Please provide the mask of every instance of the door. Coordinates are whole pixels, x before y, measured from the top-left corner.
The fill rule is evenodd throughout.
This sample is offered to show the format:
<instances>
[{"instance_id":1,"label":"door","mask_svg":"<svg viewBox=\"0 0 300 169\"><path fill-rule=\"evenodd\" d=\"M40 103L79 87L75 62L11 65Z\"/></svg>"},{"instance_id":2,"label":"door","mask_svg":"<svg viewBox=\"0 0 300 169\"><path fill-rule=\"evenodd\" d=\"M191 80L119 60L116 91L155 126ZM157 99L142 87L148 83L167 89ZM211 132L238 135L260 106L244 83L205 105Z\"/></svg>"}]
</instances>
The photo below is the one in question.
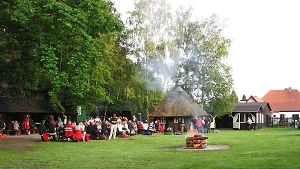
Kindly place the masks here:
<instances>
[{"instance_id":1,"label":"door","mask_svg":"<svg viewBox=\"0 0 300 169\"><path fill-rule=\"evenodd\" d=\"M240 113L236 113L233 117L233 128L236 129L240 129Z\"/></svg>"}]
</instances>

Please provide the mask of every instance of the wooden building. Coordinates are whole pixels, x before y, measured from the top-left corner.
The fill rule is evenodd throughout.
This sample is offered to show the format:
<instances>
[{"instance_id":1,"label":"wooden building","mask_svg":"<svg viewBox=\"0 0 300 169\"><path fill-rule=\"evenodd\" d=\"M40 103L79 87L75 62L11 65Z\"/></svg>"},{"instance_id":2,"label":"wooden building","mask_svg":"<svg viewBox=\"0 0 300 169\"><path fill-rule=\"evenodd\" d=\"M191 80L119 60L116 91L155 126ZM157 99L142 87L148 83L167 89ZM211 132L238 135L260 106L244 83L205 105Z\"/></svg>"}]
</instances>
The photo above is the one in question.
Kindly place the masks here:
<instances>
[{"instance_id":1,"label":"wooden building","mask_svg":"<svg viewBox=\"0 0 300 169\"><path fill-rule=\"evenodd\" d=\"M31 118L34 123L40 123L42 119L46 119L49 115L53 115L56 120L59 115L62 119L62 113L57 112L53 109L49 103L49 101L45 99L40 99L32 98L15 103L8 98L4 96L0 96L0 113L2 116L3 120L7 123L11 122L12 120L21 122L25 119L23 118L27 115L30 115ZM77 116L79 115L73 113L76 111L69 109L71 110L66 110L65 115L67 115L71 120L71 116Z\"/></svg>"},{"instance_id":2,"label":"wooden building","mask_svg":"<svg viewBox=\"0 0 300 169\"><path fill-rule=\"evenodd\" d=\"M180 130L187 131L191 124L191 119L196 116L207 117L208 117L208 115L205 110L192 99L179 85L177 85L169 92L168 92L166 96L161 103L156 109L156 110L150 113L149 112L149 117L153 119L154 120L159 119L164 127L165 129L169 127L173 129L173 131Z\"/></svg>"},{"instance_id":3,"label":"wooden building","mask_svg":"<svg viewBox=\"0 0 300 169\"><path fill-rule=\"evenodd\" d=\"M252 126L254 126L254 129L260 129L264 127L268 126L268 123L270 116L272 110L268 102L248 102L246 103L238 103L235 107L232 113L233 119L233 127L234 129L238 129L247 130L248 127L247 120L249 116L251 118L253 122Z\"/></svg>"}]
</instances>

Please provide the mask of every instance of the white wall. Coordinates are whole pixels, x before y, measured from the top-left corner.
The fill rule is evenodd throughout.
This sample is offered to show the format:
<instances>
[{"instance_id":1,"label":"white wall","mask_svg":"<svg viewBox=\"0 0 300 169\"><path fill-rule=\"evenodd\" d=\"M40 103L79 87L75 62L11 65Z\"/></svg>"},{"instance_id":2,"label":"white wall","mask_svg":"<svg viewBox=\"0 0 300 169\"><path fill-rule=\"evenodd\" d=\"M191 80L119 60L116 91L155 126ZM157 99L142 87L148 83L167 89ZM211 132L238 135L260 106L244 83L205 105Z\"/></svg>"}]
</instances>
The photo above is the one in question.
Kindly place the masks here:
<instances>
[{"instance_id":1,"label":"white wall","mask_svg":"<svg viewBox=\"0 0 300 169\"><path fill-rule=\"evenodd\" d=\"M299 114L300 117L300 112L275 112L277 113L273 113L272 116L276 115L274 116L277 118L281 117L280 116L280 114L284 114L284 118L291 118L293 114Z\"/></svg>"}]
</instances>

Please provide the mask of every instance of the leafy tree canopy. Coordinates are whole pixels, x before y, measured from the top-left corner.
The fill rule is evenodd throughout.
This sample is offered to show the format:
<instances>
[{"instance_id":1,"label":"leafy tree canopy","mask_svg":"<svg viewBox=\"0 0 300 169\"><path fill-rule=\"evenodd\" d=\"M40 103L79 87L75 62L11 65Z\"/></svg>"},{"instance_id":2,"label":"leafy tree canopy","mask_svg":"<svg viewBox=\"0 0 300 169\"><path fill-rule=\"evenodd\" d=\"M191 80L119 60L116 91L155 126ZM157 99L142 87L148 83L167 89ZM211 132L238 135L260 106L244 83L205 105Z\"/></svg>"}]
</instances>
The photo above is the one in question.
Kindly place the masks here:
<instances>
[{"instance_id":1,"label":"leafy tree canopy","mask_svg":"<svg viewBox=\"0 0 300 169\"><path fill-rule=\"evenodd\" d=\"M163 0L159 1L155 0L138 0L134 2L136 9L130 12L131 16L127 19L127 33L129 36L131 55L137 62L140 74L144 74L145 83L154 86L152 82L163 82L163 89L170 89L168 85L174 86L175 82L179 83L184 89L188 93L201 105L207 107L216 115L220 116L230 113L237 100L234 95L233 88L233 81L230 66L226 65L224 62L228 55L231 40L223 36L223 29L225 25L221 22L215 14L209 18L201 19L192 19L193 8L178 7L174 16L168 3L169 1Z\"/></svg>"},{"instance_id":2,"label":"leafy tree canopy","mask_svg":"<svg viewBox=\"0 0 300 169\"><path fill-rule=\"evenodd\" d=\"M93 107L98 100L112 101L105 87L112 78L112 71L113 67L107 63L112 59L109 50L108 43L109 39L115 40L118 33L122 31L123 25L112 3L104 0L86 0L82 1L72 0L63 0L59 1L53 0L48 1L34 0L2 0L0 3L0 70L1 74L0 79L1 85L0 91L2 95L6 95L15 100L24 99L42 93L49 96L52 105L59 111L65 112L65 106L87 105L89 107Z\"/></svg>"}]
</instances>

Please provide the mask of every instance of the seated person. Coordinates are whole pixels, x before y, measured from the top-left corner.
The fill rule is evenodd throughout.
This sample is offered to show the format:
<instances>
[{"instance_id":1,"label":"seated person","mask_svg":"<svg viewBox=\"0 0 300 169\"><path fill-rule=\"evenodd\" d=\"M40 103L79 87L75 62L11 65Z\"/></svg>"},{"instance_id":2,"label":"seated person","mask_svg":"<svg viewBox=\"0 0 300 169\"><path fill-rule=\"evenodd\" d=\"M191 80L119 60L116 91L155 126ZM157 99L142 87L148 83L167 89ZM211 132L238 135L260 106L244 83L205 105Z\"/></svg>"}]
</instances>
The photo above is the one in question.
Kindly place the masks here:
<instances>
[{"instance_id":1,"label":"seated person","mask_svg":"<svg viewBox=\"0 0 300 169\"><path fill-rule=\"evenodd\" d=\"M108 132L107 128L107 124L105 122L101 122L100 120L101 128L101 133L106 134L106 136Z\"/></svg>"},{"instance_id":2,"label":"seated person","mask_svg":"<svg viewBox=\"0 0 300 169\"><path fill-rule=\"evenodd\" d=\"M124 132L123 127L124 129L124 124L123 126L122 122L119 122L117 125L117 130L119 134L120 138Z\"/></svg>"},{"instance_id":3,"label":"seated person","mask_svg":"<svg viewBox=\"0 0 300 169\"><path fill-rule=\"evenodd\" d=\"M56 128L55 123L56 122L52 121L47 125L48 134L50 137L51 135L54 141L56 140Z\"/></svg>"},{"instance_id":4,"label":"seated person","mask_svg":"<svg viewBox=\"0 0 300 169\"><path fill-rule=\"evenodd\" d=\"M105 122L107 129L107 133L110 133L111 125L109 121L107 119Z\"/></svg>"},{"instance_id":5,"label":"seated person","mask_svg":"<svg viewBox=\"0 0 300 169\"><path fill-rule=\"evenodd\" d=\"M177 130L173 133L176 135L182 135L182 134L180 130Z\"/></svg>"},{"instance_id":6,"label":"seated person","mask_svg":"<svg viewBox=\"0 0 300 169\"><path fill-rule=\"evenodd\" d=\"M136 131L134 129L134 125L131 121L130 119L128 123L128 128L130 132L130 134L136 134Z\"/></svg>"},{"instance_id":7,"label":"seated person","mask_svg":"<svg viewBox=\"0 0 300 169\"><path fill-rule=\"evenodd\" d=\"M13 130L14 125L14 121L10 121L12 122L8 124L10 125L7 126L7 130Z\"/></svg>"},{"instance_id":8,"label":"seated person","mask_svg":"<svg viewBox=\"0 0 300 169\"><path fill-rule=\"evenodd\" d=\"M95 122L92 126L92 130L91 139L95 140L99 139L100 131L102 130L99 130L99 122Z\"/></svg>"},{"instance_id":9,"label":"seated person","mask_svg":"<svg viewBox=\"0 0 300 169\"><path fill-rule=\"evenodd\" d=\"M1 120L1 114L0 116L0 134L4 132L2 131L5 130L6 126L6 124L2 118Z\"/></svg>"},{"instance_id":10,"label":"seated person","mask_svg":"<svg viewBox=\"0 0 300 169\"><path fill-rule=\"evenodd\" d=\"M20 122L16 121L14 123L14 128L12 128L16 131L18 131L18 135L20 135L20 128L19 123Z\"/></svg>"},{"instance_id":11,"label":"seated person","mask_svg":"<svg viewBox=\"0 0 300 169\"><path fill-rule=\"evenodd\" d=\"M149 125L147 130L145 130L144 135L153 135L153 130L152 125Z\"/></svg>"},{"instance_id":12,"label":"seated person","mask_svg":"<svg viewBox=\"0 0 300 169\"><path fill-rule=\"evenodd\" d=\"M89 134L91 136L93 132L93 123L90 123L90 121L86 128L86 134Z\"/></svg>"},{"instance_id":13,"label":"seated person","mask_svg":"<svg viewBox=\"0 0 300 169\"><path fill-rule=\"evenodd\" d=\"M65 137L68 138L68 142L72 136L73 136L74 132L73 128L74 130L74 128L71 122L72 121L68 121L66 125L65 126Z\"/></svg>"},{"instance_id":14,"label":"seated person","mask_svg":"<svg viewBox=\"0 0 300 169\"><path fill-rule=\"evenodd\" d=\"M42 120L41 124L38 126L38 131L40 135L43 135L46 131L45 120Z\"/></svg>"},{"instance_id":15,"label":"seated person","mask_svg":"<svg viewBox=\"0 0 300 169\"><path fill-rule=\"evenodd\" d=\"M58 137L63 137L65 133L64 128L62 124L63 123L59 123L58 121L56 129L56 133Z\"/></svg>"},{"instance_id":16,"label":"seated person","mask_svg":"<svg viewBox=\"0 0 300 169\"><path fill-rule=\"evenodd\" d=\"M138 130L139 135L140 134L143 134L144 132L144 127L142 123L143 122L139 122L137 126Z\"/></svg>"},{"instance_id":17,"label":"seated person","mask_svg":"<svg viewBox=\"0 0 300 169\"><path fill-rule=\"evenodd\" d=\"M38 131L41 136L42 141L44 141L48 142L49 140L46 127L45 124L45 120L42 120L41 124L38 126Z\"/></svg>"},{"instance_id":18,"label":"seated person","mask_svg":"<svg viewBox=\"0 0 300 169\"><path fill-rule=\"evenodd\" d=\"M80 123L78 122L76 122L76 124L74 128L74 132L75 131L72 137L72 140L77 141L83 140L82 139L82 126L78 124Z\"/></svg>"}]
</instances>

